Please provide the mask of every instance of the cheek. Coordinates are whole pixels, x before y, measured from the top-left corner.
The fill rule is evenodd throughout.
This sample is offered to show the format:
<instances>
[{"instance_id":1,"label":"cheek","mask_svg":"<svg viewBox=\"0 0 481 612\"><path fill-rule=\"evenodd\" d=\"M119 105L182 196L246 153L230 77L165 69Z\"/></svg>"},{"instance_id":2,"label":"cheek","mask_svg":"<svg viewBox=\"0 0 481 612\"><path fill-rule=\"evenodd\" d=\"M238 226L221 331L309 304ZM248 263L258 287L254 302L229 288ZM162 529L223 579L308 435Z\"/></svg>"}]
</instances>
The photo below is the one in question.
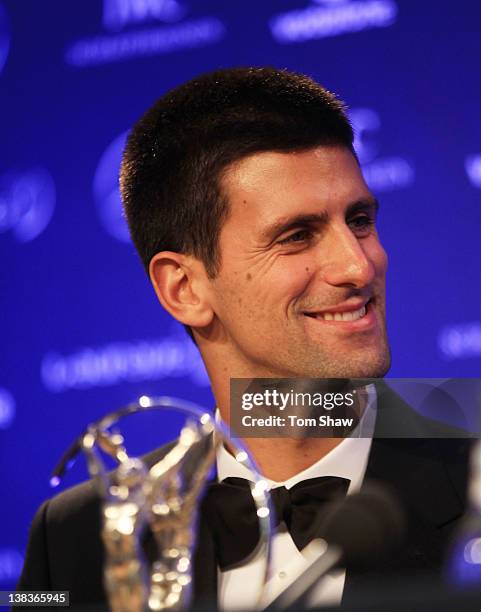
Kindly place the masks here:
<instances>
[{"instance_id":1,"label":"cheek","mask_svg":"<svg viewBox=\"0 0 481 612\"><path fill-rule=\"evenodd\" d=\"M380 244L380 264L379 264L382 271L382 274L385 275L387 271L388 265L388 256L386 252Z\"/></svg>"},{"instance_id":2,"label":"cheek","mask_svg":"<svg viewBox=\"0 0 481 612\"><path fill-rule=\"evenodd\" d=\"M278 262L272 274L272 283L275 287L276 299L288 304L298 297L304 294L315 274L315 265L308 256L303 257L298 256L283 259Z\"/></svg>"},{"instance_id":3,"label":"cheek","mask_svg":"<svg viewBox=\"0 0 481 612\"><path fill-rule=\"evenodd\" d=\"M376 272L376 276L384 276L386 273L388 265L388 258L387 254L382 245L376 237L376 241L370 244L366 252L367 257L368 256L374 267Z\"/></svg>"},{"instance_id":4,"label":"cheek","mask_svg":"<svg viewBox=\"0 0 481 612\"><path fill-rule=\"evenodd\" d=\"M236 317L240 319L263 318L265 314L272 318L279 309L286 311L297 298L304 294L314 275L315 266L311 258L298 256L278 259L261 272L253 267L249 272L245 270L241 273L237 273L234 278L224 281L216 287L216 297L217 313L230 319Z\"/></svg>"}]
</instances>

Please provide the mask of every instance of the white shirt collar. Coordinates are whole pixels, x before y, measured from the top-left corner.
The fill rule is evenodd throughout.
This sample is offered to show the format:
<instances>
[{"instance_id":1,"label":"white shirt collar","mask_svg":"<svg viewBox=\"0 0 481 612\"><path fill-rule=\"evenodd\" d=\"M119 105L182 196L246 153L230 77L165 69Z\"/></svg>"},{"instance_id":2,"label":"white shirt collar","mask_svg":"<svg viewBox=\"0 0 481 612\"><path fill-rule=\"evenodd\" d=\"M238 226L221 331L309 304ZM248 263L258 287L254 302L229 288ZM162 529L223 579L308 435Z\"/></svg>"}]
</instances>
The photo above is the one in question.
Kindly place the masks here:
<instances>
[{"instance_id":1,"label":"white shirt collar","mask_svg":"<svg viewBox=\"0 0 481 612\"><path fill-rule=\"evenodd\" d=\"M373 436L377 409L377 397L374 385L368 385L367 390L368 399L366 408L359 424L351 437L347 438L314 464L283 482L266 479L272 489L280 486L284 486L289 489L299 482L309 479L324 476L335 476L348 479L351 483L348 490L348 495L358 491L364 478ZM221 481L229 477L238 477L253 481L253 474L247 467L239 463L221 444L216 454L218 480ZM221 418L216 410L216 419Z\"/></svg>"}]
</instances>

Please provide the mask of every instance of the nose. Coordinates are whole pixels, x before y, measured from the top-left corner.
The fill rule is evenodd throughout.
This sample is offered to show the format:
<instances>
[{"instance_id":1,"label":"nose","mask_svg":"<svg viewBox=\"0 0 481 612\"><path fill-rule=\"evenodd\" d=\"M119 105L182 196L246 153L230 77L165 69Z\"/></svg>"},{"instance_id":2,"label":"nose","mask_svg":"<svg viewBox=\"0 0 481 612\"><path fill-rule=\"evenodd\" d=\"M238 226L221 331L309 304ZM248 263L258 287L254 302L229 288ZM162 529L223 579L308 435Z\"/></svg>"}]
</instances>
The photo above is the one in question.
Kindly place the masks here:
<instances>
[{"instance_id":1,"label":"nose","mask_svg":"<svg viewBox=\"0 0 481 612\"><path fill-rule=\"evenodd\" d=\"M356 237L348 226L332 228L329 237L321 247L323 251L323 263L322 268L325 281L334 286L348 286L358 288L362 288L373 282L375 275L375 265L368 255L366 243Z\"/></svg>"}]
</instances>

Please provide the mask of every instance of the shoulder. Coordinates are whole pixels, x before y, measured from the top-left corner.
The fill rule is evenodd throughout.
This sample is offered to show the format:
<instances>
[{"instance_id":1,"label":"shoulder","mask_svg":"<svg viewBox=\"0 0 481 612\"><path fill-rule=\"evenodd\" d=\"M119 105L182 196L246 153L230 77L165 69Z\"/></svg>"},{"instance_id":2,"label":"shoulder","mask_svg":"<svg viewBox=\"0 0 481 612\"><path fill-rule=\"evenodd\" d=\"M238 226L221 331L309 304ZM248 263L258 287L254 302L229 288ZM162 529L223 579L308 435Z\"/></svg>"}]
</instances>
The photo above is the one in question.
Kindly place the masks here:
<instances>
[{"instance_id":1,"label":"shoulder","mask_svg":"<svg viewBox=\"0 0 481 612\"><path fill-rule=\"evenodd\" d=\"M376 384L377 398L377 415L375 431L375 437L382 438L439 439L453 440L460 439L459 447L469 445L469 441L476 437L473 433L457 427L424 416L415 410L384 381Z\"/></svg>"},{"instance_id":2,"label":"shoulder","mask_svg":"<svg viewBox=\"0 0 481 612\"><path fill-rule=\"evenodd\" d=\"M27 590L43 590L47 589L70 590L72 602L98 601L103 599L102 579L103 546L99 536L101 528L101 499L93 481L88 481L65 490L43 503L38 510L32 522L24 566L18 587ZM141 457L149 468L170 450L174 443L170 443L143 457Z\"/></svg>"},{"instance_id":3,"label":"shoulder","mask_svg":"<svg viewBox=\"0 0 481 612\"><path fill-rule=\"evenodd\" d=\"M387 474L397 482L407 484L426 507L433 504L429 497L435 498L441 490L453 490L458 501L464 507L469 470L469 460L471 450L476 438L469 432L426 417L418 413L385 383L381 383L378 388L378 407L374 438L370 461L370 469L377 474Z\"/></svg>"},{"instance_id":4,"label":"shoulder","mask_svg":"<svg viewBox=\"0 0 481 612\"><path fill-rule=\"evenodd\" d=\"M82 483L69 488L50 499L41 506L38 513L43 512L46 525L61 525L74 519L81 521L86 521L91 525L94 520L99 521L99 509L100 497L94 482L91 480ZM149 453L141 458L148 467L152 466L168 452L174 445L176 441L173 441Z\"/></svg>"}]
</instances>

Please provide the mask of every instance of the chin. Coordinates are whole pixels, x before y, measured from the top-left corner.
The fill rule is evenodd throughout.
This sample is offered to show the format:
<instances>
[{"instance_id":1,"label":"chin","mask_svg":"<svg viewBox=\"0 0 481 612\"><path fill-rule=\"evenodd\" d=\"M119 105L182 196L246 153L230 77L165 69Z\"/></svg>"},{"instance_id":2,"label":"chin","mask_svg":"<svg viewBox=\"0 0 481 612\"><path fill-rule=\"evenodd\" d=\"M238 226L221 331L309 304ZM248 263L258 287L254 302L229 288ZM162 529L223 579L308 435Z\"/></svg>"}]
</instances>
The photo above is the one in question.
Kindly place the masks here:
<instances>
[{"instance_id":1,"label":"chin","mask_svg":"<svg viewBox=\"0 0 481 612\"><path fill-rule=\"evenodd\" d=\"M391 354L388 346L382 351L376 351L375 354L366 352L361 355L351 355L342 360L332 361L330 363L324 362L322 369L315 374L310 374L309 377L328 378L381 378L385 376L389 370L391 365Z\"/></svg>"},{"instance_id":2,"label":"chin","mask_svg":"<svg viewBox=\"0 0 481 612\"><path fill-rule=\"evenodd\" d=\"M388 348L384 354L368 357L367 357L361 361L349 364L345 364L345 376L351 378L381 378L385 376L389 370L391 365L391 355Z\"/></svg>"}]
</instances>

